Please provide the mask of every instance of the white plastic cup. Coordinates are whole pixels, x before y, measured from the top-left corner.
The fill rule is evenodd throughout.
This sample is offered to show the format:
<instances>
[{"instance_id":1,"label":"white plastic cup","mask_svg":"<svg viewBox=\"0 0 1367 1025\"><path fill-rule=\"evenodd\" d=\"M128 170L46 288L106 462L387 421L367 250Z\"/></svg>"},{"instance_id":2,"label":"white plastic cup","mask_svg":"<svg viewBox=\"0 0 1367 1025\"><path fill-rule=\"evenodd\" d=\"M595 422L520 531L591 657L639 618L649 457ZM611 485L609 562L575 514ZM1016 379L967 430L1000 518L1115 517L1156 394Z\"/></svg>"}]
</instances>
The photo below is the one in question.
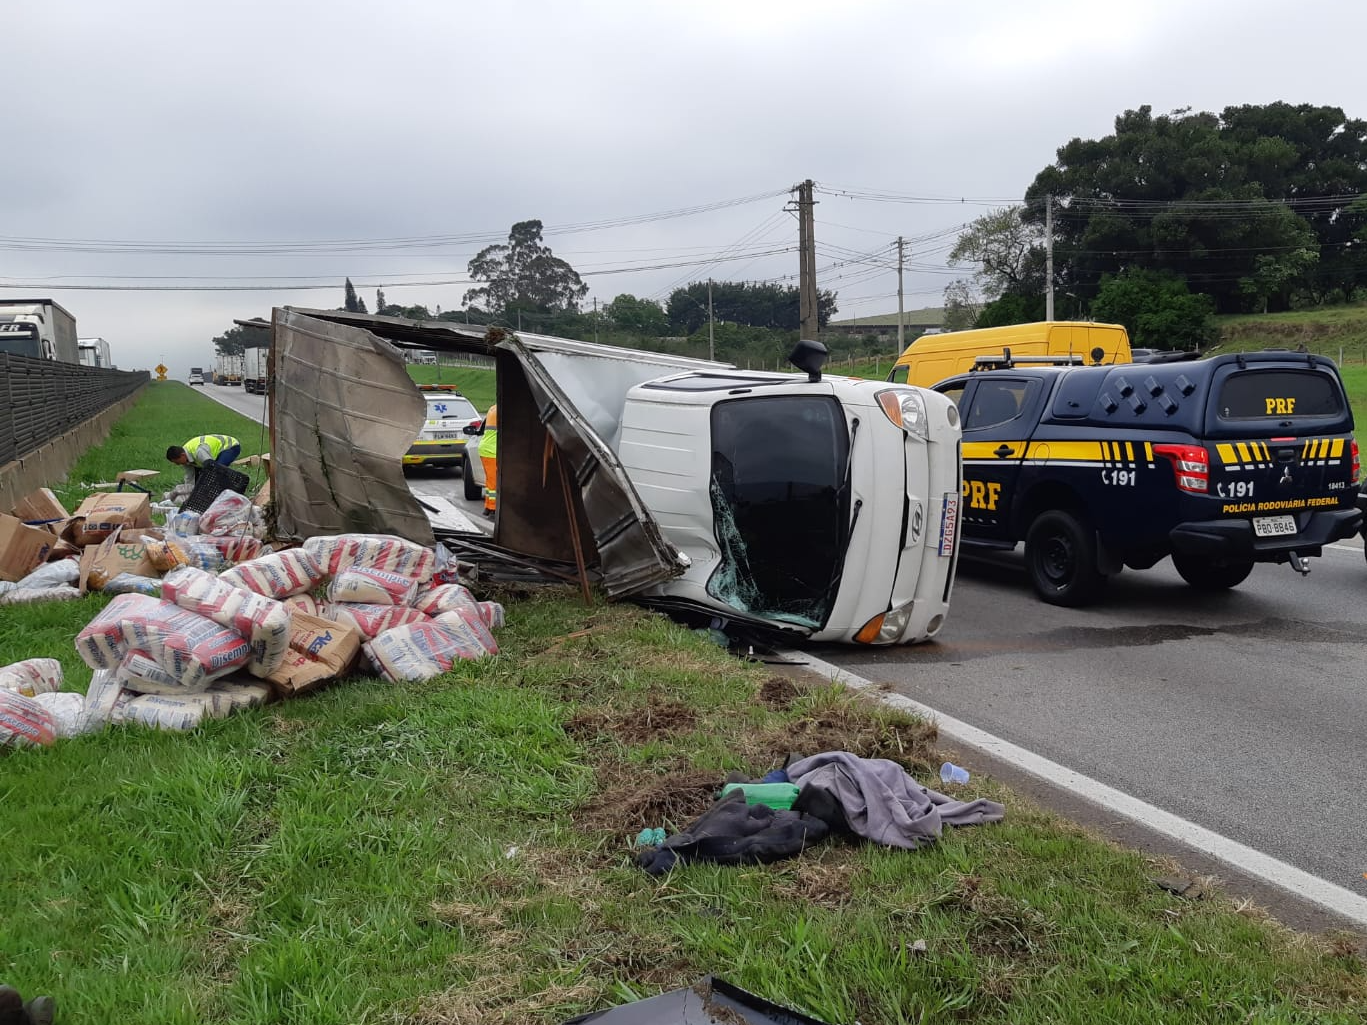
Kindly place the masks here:
<instances>
[{"instance_id":1,"label":"white plastic cup","mask_svg":"<svg viewBox=\"0 0 1367 1025\"><path fill-rule=\"evenodd\" d=\"M966 784L971 776L967 770L950 762L946 762L941 765L940 776L942 783Z\"/></svg>"}]
</instances>

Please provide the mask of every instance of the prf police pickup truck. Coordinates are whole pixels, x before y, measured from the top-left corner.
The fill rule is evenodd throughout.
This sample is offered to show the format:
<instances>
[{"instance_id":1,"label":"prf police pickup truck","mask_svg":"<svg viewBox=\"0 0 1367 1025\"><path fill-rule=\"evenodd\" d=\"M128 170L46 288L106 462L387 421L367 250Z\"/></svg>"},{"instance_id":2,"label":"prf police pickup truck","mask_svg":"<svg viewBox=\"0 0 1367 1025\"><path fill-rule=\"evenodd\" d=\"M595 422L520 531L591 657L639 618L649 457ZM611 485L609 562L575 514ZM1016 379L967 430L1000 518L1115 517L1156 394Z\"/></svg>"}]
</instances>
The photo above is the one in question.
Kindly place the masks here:
<instances>
[{"instance_id":1,"label":"prf police pickup truck","mask_svg":"<svg viewBox=\"0 0 1367 1025\"><path fill-rule=\"evenodd\" d=\"M1273 350L1175 362L1063 367L1012 359L1008 349L1001 357L981 359L974 371L947 379L934 387L959 403L963 428L962 542L967 553L974 546L1010 549L1023 540L1028 577L1042 600L1061 606L1090 604L1122 566L1145 570L1169 555L1183 580L1200 590L1226 589L1242 583L1257 562L1286 563L1303 574L1325 545L1357 533L1364 515L1356 508L1359 455L1350 411L1336 366L1327 357Z\"/></svg>"}]
</instances>

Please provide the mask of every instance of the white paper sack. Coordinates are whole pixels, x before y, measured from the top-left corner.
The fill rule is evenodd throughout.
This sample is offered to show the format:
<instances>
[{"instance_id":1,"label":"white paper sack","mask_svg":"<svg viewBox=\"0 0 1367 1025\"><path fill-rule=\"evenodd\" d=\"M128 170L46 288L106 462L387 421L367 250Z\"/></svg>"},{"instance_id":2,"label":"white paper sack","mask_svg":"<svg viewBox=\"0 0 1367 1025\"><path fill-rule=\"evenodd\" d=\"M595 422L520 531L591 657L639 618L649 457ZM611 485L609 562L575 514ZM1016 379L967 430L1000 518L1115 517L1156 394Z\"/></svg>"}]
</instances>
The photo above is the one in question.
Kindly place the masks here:
<instances>
[{"instance_id":1,"label":"white paper sack","mask_svg":"<svg viewBox=\"0 0 1367 1025\"><path fill-rule=\"evenodd\" d=\"M40 588L14 588L0 594L0 606L38 603L43 602L72 600L82 597L79 588L68 586Z\"/></svg>"},{"instance_id":2,"label":"white paper sack","mask_svg":"<svg viewBox=\"0 0 1367 1025\"><path fill-rule=\"evenodd\" d=\"M79 559L69 558L42 565L17 582L14 589L45 589L65 585L76 585L80 578Z\"/></svg>"},{"instance_id":3,"label":"white paper sack","mask_svg":"<svg viewBox=\"0 0 1367 1025\"><path fill-rule=\"evenodd\" d=\"M14 691L0 691L0 747L10 746L24 748L48 746L54 743L57 735L57 727L50 712L34 699Z\"/></svg>"},{"instance_id":4,"label":"white paper sack","mask_svg":"<svg viewBox=\"0 0 1367 1025\"><path fill-rule=\"evenodd\" d=\"M221 536L247 529L250 525L251 500L244 495L231 491L224 491L218 495L200 517L199 527L200 533Z\"/></svg>"},{"instance_id":5,"label":"white paper sack","mask_svg":"<svg viewBox=\"0 0 1367 1025\"><path fill-rule=\"evenodd\" d=\"M324 571L331 577L351 568L373 568L398 574L422 582L428 581L434 572L436 558L434 552L405 539L389 535L342 534L310 538L304 542L303 549L313 554Z\"/></svg>"},{"instance_id":6,"label":"white paper sack","mask_svg":"<svg viewBox=\"0 0 1367 1025\"><path fill-rule=\"evenodd\" d=\"M326 576L315 557L303 549L291 549L286 551L263 556L240 564L220 575L220 579L233 586L278 599L306 593L318 587Z\"/></svg>"},{"instance_id":7,"label":"white paper sack","mask_svg":"<svg viewBox=\"0 0 1367 1025\"><path fill-rule=\"evenodd\" d=\"M448 671L457 660L478 658L488 653L457 613L446 614L458 619L456 631L436 620L399 627L380 634L373 640L363 644L363 650L384 678L394 682L425 680Z\"/></svg>"},{"instance_id":8,"label":"white paper sack","mask_svg":"<svg viewBox=\"0 0 1367 1025\"><path fill-rule=\"evenodd\" d=\"M91 669L114 670L129 649L123 632L124 620L155 615L163 603L157 599L139 594L129 594L116 597L76 636L76 650Z\"/></svg>"},{"instance_id":9,"label":"white paper sack","mask_svg":"<svg viewBox=\"0 0 1367 1025\"><path fill-rule=\"evenodd\" d=\"M434 617L433 621L453 637L461 651L464 658L477 658L487 654L496 654L499 650L496 640L478 609L460 609Z\"/></svg>"},{"instance_id":10,"label":"white paper sack","mask_svg":"<svg viewBox=\"0 0 1367 1025\"><path fill-rule=\"evenodd\" d=\"M464 607L473 608L478 604L472 593L464 586L457 584L442 584L420 593L411 601L412 607L430 616L435 616Z\"/></svg>"},{"instance_id":11,"label":"white paper sack","mask_svg":"<svg viewBox=\"0 0 1367 1025\"><path fill-rule=\"evenodd\" d=\"M124 691L113 670L100 670L95 672L84 698L84 721L82 725L82 732L89 732L108 724L114 717L114 710Z\"/></svg>"},{"instance_id":12,"label":"white paper sack","mask_svg":"<svg viewBox=\"0 0 1367 1025\"><path fill-rule=\"evenodd\" d=\"M91 731L94 727L87 728L84 710L84 697L80 694L73 692L50 693L38 694L33 700L45 709L54 721L57 738L62 739L75 737Z\"/></svg>"},{"instance_id":13,"label":"white paper sack","mask_svg":"<svg viewBox=\"0 0 1367 1025\"><path fill-rule=\"evenodd\" d=\"M297 611L314 616L319 616L323 615L324 606L309 594L302 594L281 599L281 603L290 611Z\"/></svg>"},{"instance_id":14,"label":"white paper sack","mask_svg":"<svg viewBox=\"0 0 1367 1025\"><path fill-rule=\"evenodd\" d=\"M189 686L181 684L178 679L163 668L158 661L141 651L128 651L114 673L123 689L138 694L182 695L207 690L213 681L206 678Z\"/></svg>"},{"instance_id":15,"label":"white paper sack","mask_svg":"<svg viewBox=\"0 0 1367 1025\"><path fill-rule=\"evenodd\" d=\"M193 687L203 680L217 678L245 665L251 657L251 645L245 638L205 617L160 601L155 611L124 620L125 651L137 649L147 653L184 686Z\"/></svg>"},{"instance_id":16,"label":"white paper sack","mask_svg":"<svg viewBox=\"0 0 1367 1025\"><path fill-rule=\"evenodd\" d=\"M482 618L491 631L505 626L505 609L500 603L489 601L483 601L477 603Z\"/></svg>"},{"instance_id":17,"label":"white paper sack","mask_svg":"<svg viewBox=\"0 0 1367 1025\"><path fill-rule=\"evenodd\" d=\"M417 592L417 581L409 577L378 569L357 567L339 572L334 578L328 589L329 599L334 602L349 602L386 605L407 605Z\"/></svg>"},{"instance_id":18,"label":"white paper sack","mask_svg":"<svg viewBox=\"0 0 1367 1025\"><path fill-rule=\"evenodd\" d=\"M370 640L387 630L406 625L427 621L429 617L415 609L406 606L359 603L331 603L323 611L324 616L356 630L364 640Z\"/></svg>"},{"instance_id":19,"label":"white paper sack","mask_svg":"<svg viewBox=\"0 0 1367 1025\"><path fill-rule=\"evenodd\" d=\"M250 639L251 653L248 668L252 675L264 678L278 668L288 650L290 622L288 610L276 600L230 584L223 579L190 567L183 567L169 573L163 584L163 595L181 608L207 618Z\"/></svg>"},{"instance_id":20,"label":"white paper sack","mask_svg":"<svg viewBox=\"0 0 1367 1025\"><path fill-rule=\"evenodd\" d=\"M222 717L215 716L212 700L201 694L184 696L144 695L130 700L122 709L122 721L164 729L179 730L189 730L199 725L206 718Z\"/></svg>"},{"instance_id":21,"label":"white paper sack","mask_svg":"<svg viewBox=\"0 0 1367 1025\"><path fill-rule=\"evenodd\" d=\"M30 697L40 694L61 691L63 684L63 670L59 660L48 658L33 658L14 663L0 668L0 690L9 690Z\"/></svg>"},{"instance_id":22,"label":"white paper sack","mask_svg":"<svg viewBox=\"0 0 1367 1025\"><path fill-rule=\"evenodd\" d=\"M221 702L231 711L264 705L270 699L272 692L269 684L236 680L216 680L207 693L217 702Z\"/></svg>"}]
</instances>

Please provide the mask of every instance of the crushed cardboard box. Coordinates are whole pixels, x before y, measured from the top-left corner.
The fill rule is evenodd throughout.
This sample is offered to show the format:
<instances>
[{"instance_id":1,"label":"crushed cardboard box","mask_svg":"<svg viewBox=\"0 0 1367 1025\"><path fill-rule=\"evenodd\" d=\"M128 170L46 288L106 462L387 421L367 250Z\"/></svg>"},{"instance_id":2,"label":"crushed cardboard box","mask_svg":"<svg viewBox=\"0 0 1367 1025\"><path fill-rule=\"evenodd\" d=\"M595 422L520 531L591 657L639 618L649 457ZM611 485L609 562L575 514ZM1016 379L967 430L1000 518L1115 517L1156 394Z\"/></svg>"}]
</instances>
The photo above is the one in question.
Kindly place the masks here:
<instances>
[{"instance_id":1,"label":"crushed cardboard box","mask_svg":"<svg viewBox=\"0 0 1367 1025\"><path fill-rule=\"evenodd\" d=\"M149 494L140 492L100 493L87 497L73 515L73 520L81 521L72 525L73 534L71 540L82 546L101 543L118 529L124 527L148 527L152 525Z\"/></svg>"},{"instance_id":2,"label":"crushed cardboard box","mask_svg":"<svg viewBox=\"0 0 1367 1025\"><path fill-rule=\"evenodd\" d=\"M28 523L35 525L70 519L70 514L50 488L40 488L25 496L14 508L13 512L16 517Z\"/></svg>"},{"instance_id":3,"label":"crushed cardboard box","mask_svg":"<svg viewBox=\"0 0 1367 1025\"><path fill-rule=\"evenodd\" d=\"M291 614L290 648L280 667L266 678L280 698L289 698L316 688L327 682L350 672L360 654L361 638L358 632L337 622L294 610Z\"/></svg>"},{"instance_id":4,"label":"crushed cardboard box","mask_svg":"<svg viewBox=\"0 0 1367 1025\"><path fill-rule=\"evenodd\" d=\"M162 575L155 567L142 541L123 540L121 528L116 528L115 532L98 545L87 546L82 553L80 564L79 586L82 591L100 591L107 582L122 572L150 578L158 578Z\"/></svg>"},{"instance_id":5,"label":"crushed cardboard box","mask_svg":"<svg viewBox=\"0 0 1367 1025\"><path fill-rule=\"evenodd\" d=\"M56 541L52 532L46 529L26 525L21 519L0 513L0 580L17 582L45 561Z\"/></svg>"}]
</instances>

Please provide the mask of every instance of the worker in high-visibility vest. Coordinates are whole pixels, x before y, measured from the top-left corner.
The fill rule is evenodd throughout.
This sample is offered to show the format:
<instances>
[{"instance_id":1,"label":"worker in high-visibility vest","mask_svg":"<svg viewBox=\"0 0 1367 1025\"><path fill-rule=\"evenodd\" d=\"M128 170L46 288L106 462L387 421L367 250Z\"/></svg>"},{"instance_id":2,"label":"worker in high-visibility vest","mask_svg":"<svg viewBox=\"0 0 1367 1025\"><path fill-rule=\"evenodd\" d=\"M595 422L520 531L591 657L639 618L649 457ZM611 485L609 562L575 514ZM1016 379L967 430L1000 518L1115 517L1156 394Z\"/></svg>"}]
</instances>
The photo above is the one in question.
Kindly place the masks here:
<instances>
[{"instance_id":1,"label":"worker in high-visibility vest","mask_svg":"<svg viewBox=\"0 0 1367 1025\"><path fill-rule=\"evenodd\" d=\"M497 500L496 482L497 474L497 443L498 431L497 404L490 407L484 419L483 430L478 447L478 453L485 472L484 515L491 518L495 515Z\"/></svg>"},{"instance_id":2,"label":"worker in high-visibility vest","mask_svg":"<svg viewBox=\"0 0 1367 1025\"><path fill-rule=\"evenodd\" d=\"M241 446L238 439L227 435L212 434L193 437L181 445L171 445L166 452L166 458L172 463L185 467L185 477L182 483L167 493L167 499L173 501L188 497L195 484L198 469L211 463L229 466L241 455Z\"/></svg>"}]
</instances>

